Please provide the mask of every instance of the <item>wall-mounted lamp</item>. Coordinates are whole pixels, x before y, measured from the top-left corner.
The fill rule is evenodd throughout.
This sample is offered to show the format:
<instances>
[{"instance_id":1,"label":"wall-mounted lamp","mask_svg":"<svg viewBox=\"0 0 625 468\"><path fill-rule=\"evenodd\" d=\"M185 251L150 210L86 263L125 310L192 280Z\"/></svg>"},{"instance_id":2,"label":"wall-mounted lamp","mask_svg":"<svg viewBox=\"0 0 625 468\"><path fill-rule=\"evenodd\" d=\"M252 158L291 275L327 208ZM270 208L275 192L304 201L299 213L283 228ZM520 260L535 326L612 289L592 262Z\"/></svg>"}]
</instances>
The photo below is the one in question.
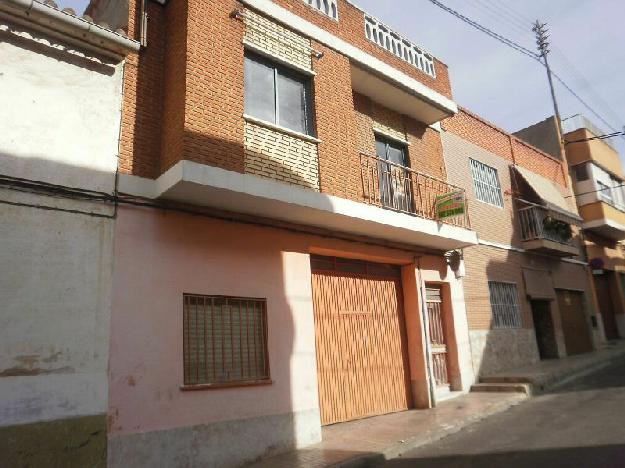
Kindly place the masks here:
<instances>
[{"instance_id":1,"label":"wall-mounted lamp","mask_svg":"<svg viewBox=\"0 0 625 468\"><path fill-rule=\"evenodd\" d=\"M446 253L447 262L454 273L456 279L460 279L466 276L466 270L462 250L454 250Z\"/></svg>"}]
</instances>

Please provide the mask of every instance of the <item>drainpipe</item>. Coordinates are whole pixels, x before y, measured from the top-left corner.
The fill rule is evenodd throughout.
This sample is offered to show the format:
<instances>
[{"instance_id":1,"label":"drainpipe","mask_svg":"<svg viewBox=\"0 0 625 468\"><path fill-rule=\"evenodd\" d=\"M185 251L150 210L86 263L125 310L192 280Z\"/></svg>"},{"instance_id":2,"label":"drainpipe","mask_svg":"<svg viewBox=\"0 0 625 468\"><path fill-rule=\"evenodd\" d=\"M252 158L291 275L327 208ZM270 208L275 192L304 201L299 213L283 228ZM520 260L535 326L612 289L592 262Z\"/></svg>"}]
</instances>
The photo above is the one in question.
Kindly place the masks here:
<instances>
[{"instance_id":1,"label":"drainpipe","mask_svg":"<svg viewBox=\"0 0 625 468\"><path fill-rule=\"evenodd\" d=\"M417 266L419 287L418 287L421 305L422 320L423 326L423 336L426 353L426 363L428 388L431 406L432 408L436 407L436 394L434 384L435 380L434 378L432 358L429 327L429 317L427 311L426 292L425 284L422 278L422 275L420 263L421 257L415 257L415 259Z\"/></svg>"}]
</instances>

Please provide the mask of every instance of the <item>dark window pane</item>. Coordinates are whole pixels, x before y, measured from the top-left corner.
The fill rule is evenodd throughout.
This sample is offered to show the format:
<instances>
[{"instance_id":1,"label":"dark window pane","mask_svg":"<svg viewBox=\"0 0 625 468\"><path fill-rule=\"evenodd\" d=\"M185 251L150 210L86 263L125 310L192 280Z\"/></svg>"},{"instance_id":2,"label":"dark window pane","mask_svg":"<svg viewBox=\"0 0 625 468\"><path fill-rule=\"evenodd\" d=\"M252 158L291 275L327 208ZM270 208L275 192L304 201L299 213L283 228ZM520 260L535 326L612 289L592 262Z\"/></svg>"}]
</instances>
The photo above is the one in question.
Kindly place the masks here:
<instances>
[{"instance_id":1,"label":"dark window pane","mask_svg":"<svg viewBox=\"0 0 625 468\"><path fill-rule=\"evenodd\" d=\"M389 143L388 159L389 161L399 165L405 166L404 150L400 147Z\"/></svg>"},{"instance_id":2,"label":"dark window pane","mask_svg":"<svg viewBox=\"0 0 625 468\"><path fill-rule=\"evenodd\" d=\"M307 123L306 83L302 79L279 71L278 76L278 89L279 125L301 133L308 133Z\"/></svg>"},{"instance_id":3,"label":"dark window pane","mask_svg":"<svg viewBox=\"0 0 625 468\"><path fill-rule=\"evenodd\" d=\"M245 57L245 112L249 115L276 124L275 105L274 71L273 67L258 60L250 57Z\"/></svg>"},{"instance_id":4,"label":"dark window pane","mask_svg":"<svg viewBox=\"0 0 625 468\"><path fill-rule=\"evenodd\" d=\"M380 140L380 139L376 138L376 152L378 157L385 160L387 159L387 146L386 142Z\"/></svg>"}]
</instances>

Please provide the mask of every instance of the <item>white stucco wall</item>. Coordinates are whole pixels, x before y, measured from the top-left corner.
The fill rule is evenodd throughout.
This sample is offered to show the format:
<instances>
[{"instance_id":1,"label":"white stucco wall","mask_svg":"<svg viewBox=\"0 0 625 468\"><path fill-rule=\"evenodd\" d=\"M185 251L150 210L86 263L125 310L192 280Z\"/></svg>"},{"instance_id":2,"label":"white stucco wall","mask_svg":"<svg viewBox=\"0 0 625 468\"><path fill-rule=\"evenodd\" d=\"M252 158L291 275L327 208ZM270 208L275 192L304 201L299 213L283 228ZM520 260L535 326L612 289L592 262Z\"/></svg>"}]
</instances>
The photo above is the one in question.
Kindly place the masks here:
<instances>
[{"instance_id":1,"label":"white stucco wall","mask_svg":"<svg viewBox=\"0 0 625 468\"><path fill-rule=\"evenodd\" d=\"M0 426L92 414L104 414L107 407L107 379L112 273L113 219L5 203L36 205L111 215L113 208L90 202L53 198L3 189L0 193L0 282L0 392ZM67 47L61 42L0 20L0 174L112 193L117 162L121 99L122 63L108 64Z\"/></svg>"}]
</instances>

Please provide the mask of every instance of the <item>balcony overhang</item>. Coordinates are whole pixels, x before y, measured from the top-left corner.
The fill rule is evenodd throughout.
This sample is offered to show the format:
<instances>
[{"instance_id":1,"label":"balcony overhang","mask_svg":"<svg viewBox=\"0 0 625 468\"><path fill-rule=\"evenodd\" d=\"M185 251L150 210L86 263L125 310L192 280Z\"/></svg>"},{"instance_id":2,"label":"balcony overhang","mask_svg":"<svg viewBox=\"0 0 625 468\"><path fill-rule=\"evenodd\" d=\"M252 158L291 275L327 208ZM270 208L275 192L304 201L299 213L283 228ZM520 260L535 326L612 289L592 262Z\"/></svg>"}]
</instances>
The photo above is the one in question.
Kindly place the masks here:
<instances>
[{"instance_id":1,"label":"balcony overhang","mask_svg":"<svg viewBox=\"0 0 625 468\"><path fill-rule=\"evenodd\" d=\"M533 240L523 241L522 246L525 250L560 257L573 257L579 255L579 249L575 246L564 244L547 239L535 239Z\"/></svg>"},{"instance_id":2,"label":"balcony overhang","mask_svg":"<svg viewBox=\"0 0 625 468\"><path fill-rule=\"evenodd\" d=\"M457 113L457 107L454 102L439 95L435 96L420 91L412 87L404 85L397 81L393 81L372 69L368 69L352 62L351 67L352 90L366 96L388 108L402 114L406 115L426 124L431 125Z\"/></svg>"},{"instance_id":3,"label":"balcony overhang","mask_svg":"<svg viewBox=\"0 0 625 468\"><path fill-rule=\"evenodd\" d=\"M332 231L384 240L422 248L446 251L478 244L477 235L474 231L325 194L248 174L243 174L187 161L180 161L154 182L131 176L123 176L120 180L120 192L157 198L283 221L304 226L311 226Z\"/></svg>"},{"instance_id":4,"label":"balcony overhang","mask_svg":"<svg viewBox=\"0 0 625 468\"><path fill-rule=\"evenodd\" d=\"M582 226L584 230L590 231L601 236L617 241L624 240L625 238L625 226L615 221L606 218L602 218L586 222L584 222Z\"/></svg>"}]
</instances>

